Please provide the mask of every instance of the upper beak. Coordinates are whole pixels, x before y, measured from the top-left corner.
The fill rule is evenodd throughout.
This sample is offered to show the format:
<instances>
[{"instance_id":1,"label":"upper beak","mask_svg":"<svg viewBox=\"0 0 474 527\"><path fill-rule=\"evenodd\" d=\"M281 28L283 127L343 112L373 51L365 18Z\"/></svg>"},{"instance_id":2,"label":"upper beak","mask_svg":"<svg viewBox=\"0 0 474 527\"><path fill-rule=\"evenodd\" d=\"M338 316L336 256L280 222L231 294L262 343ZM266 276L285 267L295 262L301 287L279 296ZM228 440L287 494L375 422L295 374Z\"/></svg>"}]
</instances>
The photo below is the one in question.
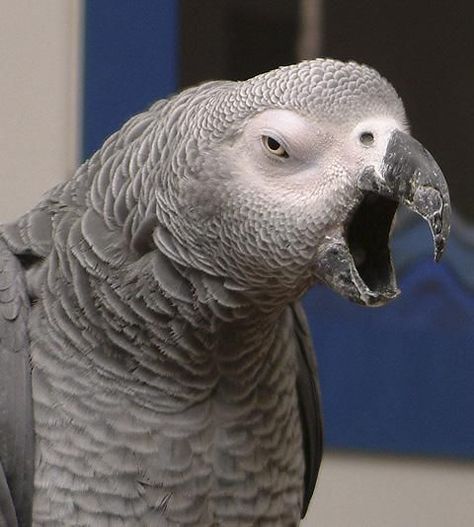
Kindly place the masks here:
<instances>
[{"instance_id":1,"label":"upper beak","mask_svg":"<svg viewBox=\"0 0 474 527\"><path fill-rule=\"evenodd\" d=\"M361 197L337 231L326 236L325 241L318 247L317 272L321 280L346 297L364 305L380 305L397 296L398 290L389 248L389 239L393 218L399 202L420 215L429 223L433 237L435 261L439 260L444 250L449 233L451 211L448 188L441 170L436 162L420 143L406 133L396 130L391 133L380 166L368 166L361 173L356 184Z\"/></svg>"},{"instance_id":2,"label":"upper beak","mask_svg":"<svg viewBox=\"0 0 474 527\"><path fill-rule=\"evenodd\" d=\"M372 167L368 167L362 174L359 180L359 189L367 191L371 191L404 204L411 210L419 214L429 223L433 235L435 261L439 261L443 253L450 230L450 221L451 211L449 194L447 184L440 168L432 156L416 139L396 129L390 137L379 173Z\"/></svg>"}]
</instances>

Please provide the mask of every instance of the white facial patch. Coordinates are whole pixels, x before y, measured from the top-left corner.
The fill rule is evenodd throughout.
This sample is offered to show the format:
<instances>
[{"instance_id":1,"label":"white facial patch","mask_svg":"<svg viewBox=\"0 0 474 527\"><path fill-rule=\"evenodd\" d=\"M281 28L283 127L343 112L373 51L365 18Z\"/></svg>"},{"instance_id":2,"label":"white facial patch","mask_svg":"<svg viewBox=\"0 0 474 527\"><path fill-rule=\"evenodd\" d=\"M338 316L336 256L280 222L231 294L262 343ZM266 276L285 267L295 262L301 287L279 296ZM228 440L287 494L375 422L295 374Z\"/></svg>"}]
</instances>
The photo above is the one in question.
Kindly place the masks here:
<instances>
[{"instance_id":1,"label":"white facial patch","mask_svg":"<svg viewBox=\"0 0 474 527\"><path fill-rule=\"evenodd\" d=\"M350 155L354 154L354 148L358 154L357 157L364 160L365 164L370 164L376 166L380 166L392 133L396 129L402 130L406 127L391 116L382 115L380 116L372 117L364 120L356 125L352 131L351 136Z\"/></svg>"}]
</instances>

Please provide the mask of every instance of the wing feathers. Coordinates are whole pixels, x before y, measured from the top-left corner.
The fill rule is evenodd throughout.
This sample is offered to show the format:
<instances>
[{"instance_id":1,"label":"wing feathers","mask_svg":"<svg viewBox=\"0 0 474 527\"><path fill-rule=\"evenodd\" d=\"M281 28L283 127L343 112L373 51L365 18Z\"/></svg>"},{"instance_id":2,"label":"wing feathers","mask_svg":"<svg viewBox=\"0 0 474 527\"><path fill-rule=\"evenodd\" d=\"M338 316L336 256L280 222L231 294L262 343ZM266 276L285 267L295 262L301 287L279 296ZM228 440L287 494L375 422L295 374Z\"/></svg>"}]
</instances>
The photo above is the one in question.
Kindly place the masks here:
<instances>
[{"instance_id":1,"label":"wing feathers","mask_svg":"<svg viewBox=\"0 0 474 527\"><path fill-rule=\"evenodd\" d=\"M27 295L23 272L19 261L0 237L0 519L5 521L1 524L11 527L18 525L25 526L30 525L33 487L33 464L34 452L31 387L29 355L29 345L27 331L27 319L29 312L29 301Z\"/></svg>"},{"instance_id":2,"label":"wing feathers","mask_svg":"<svg viewBox=\"0 0 474 527\"><path fill-rule=\"evenodd\" d=\"M321 461L323 444L322 433L322 420L320 406L320 399L317 366L304 311L299 303L295 303L291 307L294 317L294 323L298 346L297 360L298 362L297 389L303 436L303 443L306 467L305 474L305 487L303 505L301 517L305 517L315 486Z\"/></svg>"}]
</instances>

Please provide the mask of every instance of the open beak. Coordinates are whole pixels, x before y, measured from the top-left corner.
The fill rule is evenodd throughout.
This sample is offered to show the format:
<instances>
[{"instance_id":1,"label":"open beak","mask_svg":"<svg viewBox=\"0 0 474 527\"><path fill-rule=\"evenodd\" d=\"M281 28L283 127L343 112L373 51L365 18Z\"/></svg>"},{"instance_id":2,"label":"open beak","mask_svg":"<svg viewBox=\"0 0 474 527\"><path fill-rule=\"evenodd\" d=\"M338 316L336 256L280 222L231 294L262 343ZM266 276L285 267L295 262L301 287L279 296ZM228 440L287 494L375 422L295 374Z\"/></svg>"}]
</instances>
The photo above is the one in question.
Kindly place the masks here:
<instances>
[{"instance_id":1,"label":"open beak","mask_svg":"<svg viewBox=\"0 0 474 527\"><path fill-rule=\"evenodd\" d=\"M318 258L319 275L325 283L341 294L361 304L372 306L384 304L399 294L389 248L389 238L394 216L399 204L403 204L424 218L430 226L433 238L435 261L439 261L443 253L449 233L451 212L448 188L441 170L432 156L422 145L408 134L395 130L391 135L380 167L369 166L362 171L357 184L362 197L345 222L342 236L329 237L320 248Z\"/></svg>"}]
</instances>

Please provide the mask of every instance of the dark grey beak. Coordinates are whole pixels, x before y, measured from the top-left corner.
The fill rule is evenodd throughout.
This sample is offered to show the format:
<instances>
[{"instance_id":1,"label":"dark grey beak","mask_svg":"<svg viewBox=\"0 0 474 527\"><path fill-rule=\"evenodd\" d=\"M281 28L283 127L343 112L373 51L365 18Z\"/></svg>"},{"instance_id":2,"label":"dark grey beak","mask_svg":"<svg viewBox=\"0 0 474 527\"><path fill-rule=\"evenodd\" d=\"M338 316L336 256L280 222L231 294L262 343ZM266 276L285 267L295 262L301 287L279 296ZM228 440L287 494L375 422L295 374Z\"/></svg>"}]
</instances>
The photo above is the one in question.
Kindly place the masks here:
<instances>
[{"instance_id":1,"label":"dark grey beak","mask_svg":"<svg viewBox=\"0 0 474 527\"><path fill-rule=\"evenodd\" d=\"M367 166L359 176L357 185L360 196L342 225L342 230L329 234L318 248L317 265L317 274L320 279L340 294L358 303L369 306L381 305L396 297L399 293L389 247L389 239L394 216L400 202L421 216L429 223L433 236L435 261L439 260L444 250L449 232L451 211L447 184L437 163L418 141L396 129L391 135L380 166Z\"/></svg>"},{"instance_id":2,"label":"dark grey beak","mask_svg":"<svg viewBox=\"0 0 474 527\"><path fill-rule=\"evenodd\" d=\"M434 258L438 262L443 253L450 230L450 221L451 211L448 187L440 168L429 152L417 141L412 137L396 129L392 134L388 143L381 169L381 173L377 174L374 168L370 167L363 172L359 182L361 190L370 191L402 203L425 219L429 224L432 232L434 244Z\"/></svg>"}]
</instances>

